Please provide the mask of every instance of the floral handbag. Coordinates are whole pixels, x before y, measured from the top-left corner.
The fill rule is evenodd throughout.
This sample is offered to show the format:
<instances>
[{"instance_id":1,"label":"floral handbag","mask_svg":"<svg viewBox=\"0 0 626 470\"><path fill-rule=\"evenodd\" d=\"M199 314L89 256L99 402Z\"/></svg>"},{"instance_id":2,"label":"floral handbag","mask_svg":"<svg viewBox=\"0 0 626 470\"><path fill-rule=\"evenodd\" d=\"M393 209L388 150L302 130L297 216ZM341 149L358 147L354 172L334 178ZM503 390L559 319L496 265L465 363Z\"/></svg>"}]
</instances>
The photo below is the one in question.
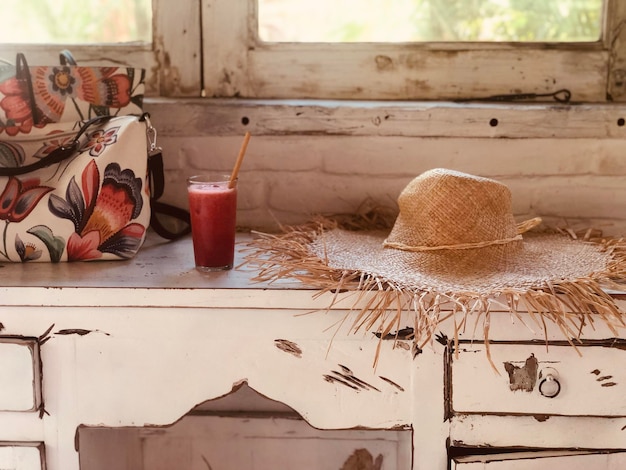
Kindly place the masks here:
<instances>
[{"instance_id":1,"label":"floral handbag","mask_svg":"<svg viewBox=\"0 0 626 470\"><path fill-rule=\"evenodd\" d=\"M29 133L33 127L40 127L48 123L71 122L90 119L97 116L110 115L141 114L143 102L145 70L126 67L100 67L78 66L69 51L63 51L60 55L60 64L52 66L28 66L24 54L18 53L15 65L8 63L0 63L0 127L10 134Z\"/></svg>"},{"instance_id":2,"label":"floral handbag","mask_svg":"<svg viewBox=\"0 0 626 470\"><path fill-rule=\"evenodd\" d=\"M173 234L164 229L155 217L155 211L165 212L187 221L189 216L186 212L155 201L162 194L163 170L160 150L156 145L156 131L151 127L147 112L141 115L111 116L100 116L84 122L46 124L43 128L32 128L28 134L0 134L0 262L109 260L116 259L127 259L135 255L144 241L147 229L151 224L159 234L167 238L174 238L181 234Z\"/></svg>"},{"instance_id":3,"label":"floral handbag","mask_svg":"<svg viewBox=\"0 0 626 470\"><path fill-rule=\"evenodd\" d=\"M164 186L162 155L156 144L156 131L151 125L147 113L143 113L144 70L125 67L79 67L69 51L61 51L59 65L29 67L23 54L18 54L15 65L0 62L0 262L59 261L126 259L135 255L143 243L149 225L163 238L174 239L189 232L189 212L158 201ZM173 231L162 223L158 213L184 221L183 230Z\"/></svg>"}]
</instances>

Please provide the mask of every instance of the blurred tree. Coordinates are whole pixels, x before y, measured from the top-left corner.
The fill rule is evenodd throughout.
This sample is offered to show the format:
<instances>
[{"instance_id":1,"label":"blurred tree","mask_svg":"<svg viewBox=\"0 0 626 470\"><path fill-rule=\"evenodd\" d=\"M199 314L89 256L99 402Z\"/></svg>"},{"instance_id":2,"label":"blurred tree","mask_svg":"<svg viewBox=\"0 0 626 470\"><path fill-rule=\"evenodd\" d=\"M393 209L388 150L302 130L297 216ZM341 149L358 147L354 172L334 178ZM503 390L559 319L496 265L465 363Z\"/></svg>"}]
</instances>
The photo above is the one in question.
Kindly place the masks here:
<instances>
[{"instance_id":1,"label":"blurred tree","mask_svg":"<svg viewBox=\"0 0 626 470\"><path fill-rule=\"evenodd\" d=\"M35 43L115 43L139 41L149 43L152 39L151 21L152 15L150 0L3 0L3 26L0 30L0 42Z\"/></svg>"},{"instance_id":2,"label":"blurred tree","mask_svg":"<svg viewBox=\"0 0 626 470\"><path fill-rule=\"evenodd\" d=\"M383 0L315 0L315 12L310 10L310 0L258 0L261 23L260 28L263 39L273 41L367 42L372 41L406 42L461 41L550 41L594 41L599 39L601 33L603 0L396 0L392 2ZM263 32L270 32L267 38Z\"/></svg>"},{"instance_id":3,"label":"blurred tree","mask_svg":"<svg viewBox=\"0 0 626 470\"><path fill-rule=\"evenodd\" d=\"M601 27L602 0L415 0L417 12L428 11L428 15L415 15L416 34L421 40L430 41L594 41L600 39Z\"/></svg>"},{"instance_id":4,"label":"blurred tree","mask_svg":"<svg viewBox=\"0 0 626 470\"><path fill-rule=\"evenodd\" d=\"M271 13L262 16L261 32L271 31L272 37L263 37L267 40L286 41L352 42L359 41L549 41L592 41L600 39L603 0L393 0L317 0L312 5L311 0L259 0L259 9ZM87 43L151 41L151 0L3 0L3 26L0 30L0 42Z\"/></svg>"}]
</instances>

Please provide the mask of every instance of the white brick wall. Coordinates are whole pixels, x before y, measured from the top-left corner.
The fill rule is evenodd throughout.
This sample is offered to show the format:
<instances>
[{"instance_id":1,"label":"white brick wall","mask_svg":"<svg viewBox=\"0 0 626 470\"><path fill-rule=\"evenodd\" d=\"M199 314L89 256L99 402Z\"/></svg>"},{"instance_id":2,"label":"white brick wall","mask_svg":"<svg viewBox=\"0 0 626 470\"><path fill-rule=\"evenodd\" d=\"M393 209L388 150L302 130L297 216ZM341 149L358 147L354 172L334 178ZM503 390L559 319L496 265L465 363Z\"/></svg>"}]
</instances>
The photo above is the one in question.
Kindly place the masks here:
<instances>
[{"instance_id":1,"label":"white brick wall","mask_svg":"<svg viewBox=\"0 0 626 470\"><path fill-rule=\"evenodd\" d=\"M393 205L398 194L413 177L430 168L443 167L497 179L508 185L513 194L514 212L519 219L540 215L550 224L569 225L575 228L592 226L600 228L607 234L626 234L626 132L622 139L614 126L607 130L622 109L607 117L606 109L599 119L592 114L584 138L578 138L580 122L570 129L566 125L571 120L567 115L556 126L555 137L545 136L547 130L542 127L539 138L526 128L517 132L509 125L506 138L490 137L495 131L485 123L484 135L471 139L461 127L465 118L453 119L458 110L451 111L451 123L437 123L440 131L430 129L431 136L394 135L388 129L384 135L369 135L360 127L354 132L347 130L345 120L336 126L342 129L337 135L324 131L291 131L286 128L283 136L251 126L252 138L240 173L238 222L240 226L266 230L274 230L277 223L292 224L303 222L315 213L354 212L367 197L382 204ZM246 129L239 124L239 114L227 128L215 126L202 130L186 123L177 129L176 116L183 122L184 110L166 116L158 105L153 113L153 121L167 124L167 131L160 134L159 144L164 148L166 171L166 201L186 208L185 180L187 176L209 170L231 171ZM454 137L455 124L463 137ZM326 115L325 127L333 119ZM406 135L406 121L401 131ZM554 115L544 125L549 126Z\"/></svg>"}]
</instances>

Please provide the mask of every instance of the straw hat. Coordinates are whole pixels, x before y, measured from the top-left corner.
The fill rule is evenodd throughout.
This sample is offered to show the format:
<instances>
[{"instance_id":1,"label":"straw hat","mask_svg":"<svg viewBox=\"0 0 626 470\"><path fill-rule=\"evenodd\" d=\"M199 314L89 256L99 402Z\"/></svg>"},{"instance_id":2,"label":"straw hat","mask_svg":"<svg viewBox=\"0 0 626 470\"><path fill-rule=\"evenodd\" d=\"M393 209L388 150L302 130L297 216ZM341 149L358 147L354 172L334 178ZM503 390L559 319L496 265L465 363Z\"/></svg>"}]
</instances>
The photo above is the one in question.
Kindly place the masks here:
<instances>
[{"instance_id":1,"label":"straw hat","mask_svg":"<svg viewBox=\"0 0 626 470\"><path fill-rule=\"evenodd\" d=\"M264 235L251 243L253 250L247 261L260 268L258 279L269 280L290 277L326 291L345 289L370 292L375 298L364 307L356 307L363 296L357 296L354 307L360 310L352 330L366 329L382 336L389 335L397 328L400 312L413 314L414 346L419 348L433 336L440 321L453 316L458 326L474 314L488 325L491 310L531 311L533 318L541 328L546 320L557 324L568 340L579 337L582 326L597 318L605 322L613 331L625 325L626 317L602 288L626 280L626 245L620 240L581 240L556 230L530 231L542 221L537 218L517 224L512 214L510 190L501 182L445 169L435 169L423 173L408 184L398 198L399 213L391 230L380 229L379 219L369 220L374 230L348 230L345 223L327 219L320 219L299 227L287 227L282 235Z\"/></svg>"}]
</instances>

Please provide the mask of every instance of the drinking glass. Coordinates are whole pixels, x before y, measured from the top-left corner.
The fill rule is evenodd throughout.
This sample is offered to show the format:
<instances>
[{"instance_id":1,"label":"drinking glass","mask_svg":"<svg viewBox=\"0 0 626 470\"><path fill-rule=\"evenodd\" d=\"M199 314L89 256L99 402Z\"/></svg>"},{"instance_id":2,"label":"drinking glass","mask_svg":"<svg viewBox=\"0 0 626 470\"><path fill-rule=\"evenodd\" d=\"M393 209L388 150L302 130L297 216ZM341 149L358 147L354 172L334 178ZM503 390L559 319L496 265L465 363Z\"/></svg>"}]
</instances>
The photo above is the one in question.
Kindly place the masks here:
<instances>
[{"instance_id":1,"label":"drinking glass","mask_svg":"<svg viewBox=\"0 0 626 470\"><path fill-rule=\"evenodd\" d=\"M187 181L193 245L196 269L203 272L227 270L233 268L236 224L237 192L237 179L230 184L230 174L209 174L190 176Z\"/></svg>"}]
</instances>

